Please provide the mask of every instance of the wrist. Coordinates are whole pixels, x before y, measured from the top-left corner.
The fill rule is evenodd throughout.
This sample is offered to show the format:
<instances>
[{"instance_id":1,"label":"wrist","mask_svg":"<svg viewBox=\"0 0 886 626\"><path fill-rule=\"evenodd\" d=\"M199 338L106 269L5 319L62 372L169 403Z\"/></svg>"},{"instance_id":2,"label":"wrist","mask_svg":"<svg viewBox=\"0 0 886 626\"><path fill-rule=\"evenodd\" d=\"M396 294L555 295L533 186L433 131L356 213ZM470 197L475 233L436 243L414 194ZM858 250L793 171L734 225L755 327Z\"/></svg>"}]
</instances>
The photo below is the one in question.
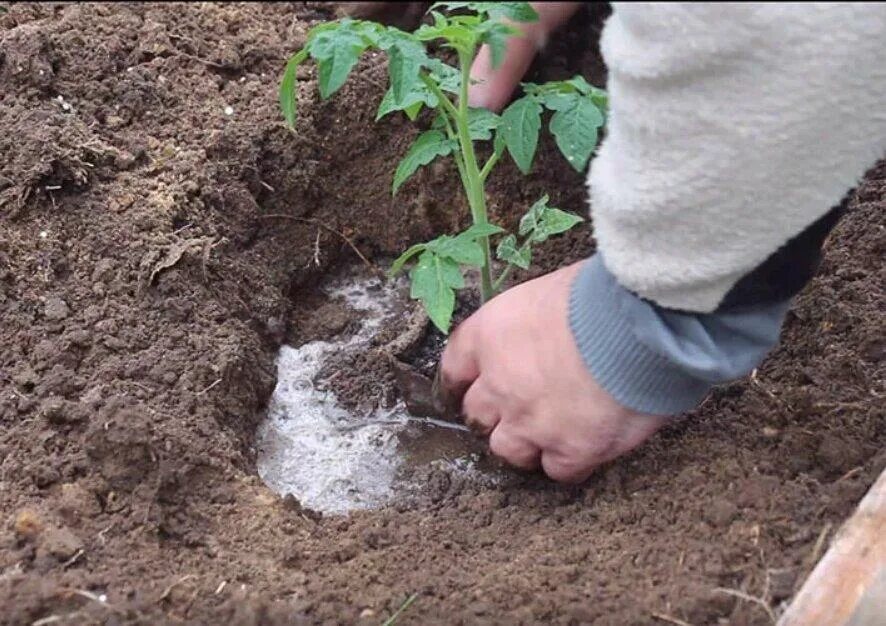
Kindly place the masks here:
<instances>
[{"instance_id":1,"label":"wrist","mask_svg":"<svg viewBox=\"0 0 886 626\"><path fill-rule=\"evenodd\" d=\"M682 413L696 406L714 385L741 377L758 365L776 342L789 302L782 302L734 313L695 314L664 309L640 298L620 285L604 264L599 254L585 262L572 284L569 305L569 321L574 339L585 364L596 382L623 406L645 414L668 415Z\"/></svg>"}]
</instances>

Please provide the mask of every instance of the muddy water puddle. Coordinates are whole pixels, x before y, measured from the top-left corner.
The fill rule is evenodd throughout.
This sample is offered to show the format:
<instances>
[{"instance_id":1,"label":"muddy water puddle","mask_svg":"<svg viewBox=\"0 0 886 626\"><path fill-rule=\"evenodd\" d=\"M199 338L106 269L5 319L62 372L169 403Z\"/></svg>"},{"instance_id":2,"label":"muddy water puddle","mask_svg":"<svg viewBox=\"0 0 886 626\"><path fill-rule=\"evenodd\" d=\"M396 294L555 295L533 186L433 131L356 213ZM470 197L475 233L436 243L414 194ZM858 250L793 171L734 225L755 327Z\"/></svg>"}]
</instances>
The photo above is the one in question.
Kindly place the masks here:
<instances>
[{"instance_id":1,"label":"muddy water puddle","mask_svg":"<svg viewBox=\"0 0 886 626\"><path fill-rule=\"evenodd\" d=\"M297 347L283 346L277 358L278 381L270 402L266 419L259 429L257 440L259 476L280 495L292 494L306 507L327 514L344 514L352 510L374 508L390 503L421 488L411 477L424 469L439 468L454 472L479 473L480 446L462 425L410 416L401 401L391 407L360 413L349 410L339 403L334 393L317 385L317 377L329 358L342 356L342 351L353 352L368 349L375 335L397 316L404 315L402 289L373 277L359 277L332 281L323 288L330 299L341 298L347 306L360 314L358 329L352 334L327 341L311 341Z\"/></svg>"}]
</instances>

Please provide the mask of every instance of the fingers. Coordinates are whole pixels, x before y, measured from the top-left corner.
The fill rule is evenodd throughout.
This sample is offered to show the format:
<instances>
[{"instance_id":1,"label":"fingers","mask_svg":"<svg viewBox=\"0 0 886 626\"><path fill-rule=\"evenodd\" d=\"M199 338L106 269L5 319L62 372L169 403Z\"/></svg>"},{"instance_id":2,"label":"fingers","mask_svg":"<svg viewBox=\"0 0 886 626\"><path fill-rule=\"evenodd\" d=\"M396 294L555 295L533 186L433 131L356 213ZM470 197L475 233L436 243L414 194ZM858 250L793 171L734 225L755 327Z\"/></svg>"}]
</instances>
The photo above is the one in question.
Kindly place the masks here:
<instances>
[{"instance_id":1,"label":"fingers","mask_svg":"<svg viewBox=\"0 0 886 626\"><path fill-rule=\"evenodd\" d=\"M488 45L484 45L479 52L472 66L471 77L478 82L472 84L469 90L468 101L470 106L487 108L493 111L500 111L508 102L514 90L529 67L538 49L537 43L527 37L512 37L507 41L504 60L499 67L493 68L491 52Z\"/></svg>"},{"instance_id":2,"label":"fingers","mask_svg":"<svg viewBox=\"0 0 886 626\"><path fill-rule=\"evenodd\" d=\"M475 323L469 318L451 333L437 370L433 391L436 399L449 417L456 417L461 414L463 396L468 389L480 374L479 365L475 349L474 330Z\"/></svg>"},{"instance_id":3,"label":"fingers","mask_svg":"<svg viewBox=\"0 0 886 626\"><path fill-rule=\"evenodd\" d=\"M515 467L529 471L533 471L539 467L542 454L539 448L527 440L517 435L505 424L501 424L492 431L489 441L490 452Z\"/></svg>"},{"instance_id":4,"label":"fingers","mask_svg":"<svg viewBox=\"0 0 886 626\"><path fill-rule=\"evenodd\" d=\"M477 380L467 391L464 396L462 407L464 422L476 433L482 436L488 436L496 427L500 420L499 408L496 399L483 383L482 378Z\"/></svg>"},{"instance_id":5,"label":"fingers","mask_svg":"<svg viewBox=\"0 0 886 626\"><path fill-rule=\"evenodd\" d=\"M486 44L481 48L471 69L471 78L479 82L471 86L469 92L469 102L470 106L487 108L494 111L500 111L508 102L514 90L530 66L534 57L539 49L544 46L550 33L569 19L578 9L581 3L574 2L531 3L540 18L535 22L514 24L523 32L523 36L508 37L503 63L498 67L493 67L490 47Z\"/></svg>"},{"instance_id":6,"label":"fingers","mask_svg":"<svg viewBox=\"0 0 886 626\"><path fill-rule=\"evenodd\" d=\"M584 482L602 462L598 459L567 456L559 452L545 450L541 456L541 465L544 472L548 477L557 482L572 484L578 484Z\"/></svg>"}]
</instances>

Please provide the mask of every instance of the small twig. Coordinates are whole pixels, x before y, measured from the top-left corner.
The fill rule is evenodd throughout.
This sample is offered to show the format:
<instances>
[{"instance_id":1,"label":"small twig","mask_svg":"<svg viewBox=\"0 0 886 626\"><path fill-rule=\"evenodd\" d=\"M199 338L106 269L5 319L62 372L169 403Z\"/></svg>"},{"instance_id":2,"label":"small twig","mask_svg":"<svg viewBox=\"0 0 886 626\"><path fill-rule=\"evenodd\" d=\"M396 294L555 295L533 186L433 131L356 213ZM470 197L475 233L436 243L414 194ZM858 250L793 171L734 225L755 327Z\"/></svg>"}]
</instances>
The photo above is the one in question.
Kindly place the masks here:
<instances>
[{"instance_id":1,"label":"small twig","mask_svg":"<svg viewBox=\"0 0 886 626\"><path fill-rule=\"evenodd\" d=\"M673 624L677 626L692 626L690 623L675 617L665 614L656 612L652 612L651 616L655 619Z\"/></svg>"},{"instance_id":2,"label":"small twig","mask_svg":"<svg viewBox=\"0 0 886 626\"><path fill-rule=\"evenodd\" d=\"M219 378L208 386L202 390L196 393L198 394L195 395L202 395L206 393L222 382L222 378Z\"/></svg>"},{"instance_id":3,"label":"small twig","mask_svg":"<svg viewBox=\"0 0 886 626\"><path fill-rule=\"evenodd\" d=\"M111 530L115 526L116 522L112 522L111 524L102 530L97 533L97 536L103 545L105 545L107 540L106 539L105 534Z\"/></svg>"},{"instance_id":4,"label":"small twig","mask_svg":"<svg viewBox=\"0 0 886 626\"><path fill-rule=\"evenodd\" d=\"M824 547L826 538L831 529L833 524L829 522L822 529L817 539L809 558L808 565L809 568L813 567L818 560Z\"/></svg>"},{"instance_id":5,"label":"small twig","mask_svg":"<svg viewBox=\"0 0 886 626\"><path fill-rule=\"evenodd\" d=\"M320 240L321 230L318 228L314 244L314 251L313 262L317 267L321 267L320 254L321 254L320 247Z\"/></svg>"},{"instance_id":6,"label":"small twig","mask_svg":"<svg viewBox=\"0 0 886 626\"><path fill-rule=\"evenodd\" d=\"M383 626L390 626L396 622L399 617L418 597L418 593L414 593L410 596L409 596L403 604L383 623Z\"/></svg>"},{"instance_id":7,"label":"small twig","mask_svg":"<svg viewBox=\"0 0 886 626\"><path fill-rule=\"evenodd\" d=\"M834 482L838 483L848 479L854 476L863 471L863 466L859 466L852 469L847 472L841 477Z\"/></svg>"},{"instance_id":8,"label":"small twig","mask_svg":"<svg viewBox=\"0 0 886 626\"><path fill-rule=\"evenodd\" d=\"M777 622L775 614L769 605L762 599L734 589L716 588L714 591L732 596L758 605L763 608L773 624Z\"/></svg>"},{"instance_id":9,"label":"small twig","mask_svg":"<svg viewBox=\"0 0 886 626\"><path fill-rule=\"evenodd\" d=\"M79 549L74 555L62 564L62 569L66 569L72 565L85 553L85 549Z\"/></svg>"},{"instance_id":10,"label":"small twig","mask_svg":"<svg viewBox=\"0 0 886 626\"><path fill-rule=\"evenodd\" d=\"M261 219L287 219L318 226L338 236L347 243L369 269L376 273L381 274L381 270L366 257L363 255L351 239L341 232L318 220L293 216L282 214L268 214L260 216Z\"/></svg>"},{"instance_id":11,"label":"small twig","mask_svg":"<svg viewBox=\"0 0 886 626\"><path fill-rule=\"evenodd\" d=\"M173 54L179 56L202 63L208 66L223 70L230 69L221 64L216 63L200 57L181 51L174 47L171 51Z\"/></svg>"},{"instance_id":12,"label":"small twig","mask_svg":"<svg viewBox=\"0 0 886 626\"><path fill-rule=\"evenodd\" d=\"M31 626L46 626L57 622L68 621L75 617L81 615L81 611L77 611L64 615L60 615L54 614L37 620L31 623Z\"/></svg>"},{"instance_id":13,"label":"small twig","mask_svg":"<svg viewBox=\"0 0 886 626\"><path fill-rule=\"evenodd\" d=\"M157 601L161 602L167 598L175 587L195 577L192 573L184 576L175 582L169 585L163 592Z\"/></svg>"}]
</instances>

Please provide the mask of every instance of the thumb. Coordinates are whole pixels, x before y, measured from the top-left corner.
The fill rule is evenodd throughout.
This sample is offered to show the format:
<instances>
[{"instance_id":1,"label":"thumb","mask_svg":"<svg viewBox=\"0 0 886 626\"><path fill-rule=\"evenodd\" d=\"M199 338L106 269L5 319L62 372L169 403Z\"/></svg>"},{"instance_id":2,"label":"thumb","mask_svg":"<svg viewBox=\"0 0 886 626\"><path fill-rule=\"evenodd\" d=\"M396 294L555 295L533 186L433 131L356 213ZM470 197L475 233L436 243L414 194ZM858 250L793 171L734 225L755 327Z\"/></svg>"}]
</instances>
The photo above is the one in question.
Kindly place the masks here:
<instances>
[{"instance_id":1,"label":"thumb","mask_svg":"<svg viewBox=\"0 0 886 626\"><path fill-rule=\"evenodd\" d=\"M468 94L469 106L486 108L498 112L507 104L514 90L528 69L538 49L537 43L529 37L514 36L508 39L503 62L497 68L493 68L491 49L487 44L482 46L471 68L471 78L475 83L470 86Z\"/></svg>"},{"instance_id":2,"label":"thumb","mask_svg":"<svg viewBox=\"0 0 886 626\"><path fill-rule=\"evenodd\" d=\"M462 400L467 390L480 375L480 369L475 348L473 315L452 332L438 366L433 387L433 396L444 416L451 419L456 419L461 415Z\"/></svg>"}]
</instances>

